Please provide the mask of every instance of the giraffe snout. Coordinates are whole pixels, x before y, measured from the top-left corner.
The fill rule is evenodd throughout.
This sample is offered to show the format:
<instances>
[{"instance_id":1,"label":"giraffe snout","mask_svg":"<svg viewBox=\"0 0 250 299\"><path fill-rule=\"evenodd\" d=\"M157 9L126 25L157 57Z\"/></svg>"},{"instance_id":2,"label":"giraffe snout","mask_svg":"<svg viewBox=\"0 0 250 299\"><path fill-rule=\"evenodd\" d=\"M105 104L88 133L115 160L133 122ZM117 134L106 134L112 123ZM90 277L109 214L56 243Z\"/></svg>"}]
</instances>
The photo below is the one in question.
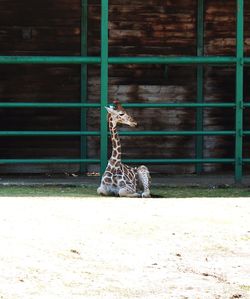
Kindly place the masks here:
<instances>
[{"instance_id":1,"label":"giraffe snout","mask_svg":"<svg viewBox=\"0 0 250 299\"><path fill-rule=\"evenodd\" d=\"M133 127L137 126L137 122L131 122L131 127Z\"/></svg>"}]
</instances>

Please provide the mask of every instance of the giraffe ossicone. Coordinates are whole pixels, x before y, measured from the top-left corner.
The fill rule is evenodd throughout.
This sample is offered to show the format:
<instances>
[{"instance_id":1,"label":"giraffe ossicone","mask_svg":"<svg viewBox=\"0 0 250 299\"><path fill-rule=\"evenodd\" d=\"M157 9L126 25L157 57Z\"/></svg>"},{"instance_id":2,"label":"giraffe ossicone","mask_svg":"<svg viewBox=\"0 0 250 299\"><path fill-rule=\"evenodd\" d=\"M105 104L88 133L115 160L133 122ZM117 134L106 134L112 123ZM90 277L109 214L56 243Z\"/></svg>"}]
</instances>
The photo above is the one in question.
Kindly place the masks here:
<instances>
[{"instance_id":1,"label":"giraffe ossicone","mask_svg":"<svg viewBox=\"0 0 250 299\"><path fill-rule=\"evenodd\" d=\"M105 107L108 112L108 118L109 128L111 135L112 149L112 153L105 171L102 177L100 186L97 190L97 194L105 196L136 197L150 197L150 191L151 179L149 171L147 167L143 165L138 167L131 167L121 162L121 144L119 136L117 130L117 124L123 124L131 126L129 127L134 127L138 124L134 120L126 111L121 105L117 99L109 107Z\"/></svg>"}]
</instances>

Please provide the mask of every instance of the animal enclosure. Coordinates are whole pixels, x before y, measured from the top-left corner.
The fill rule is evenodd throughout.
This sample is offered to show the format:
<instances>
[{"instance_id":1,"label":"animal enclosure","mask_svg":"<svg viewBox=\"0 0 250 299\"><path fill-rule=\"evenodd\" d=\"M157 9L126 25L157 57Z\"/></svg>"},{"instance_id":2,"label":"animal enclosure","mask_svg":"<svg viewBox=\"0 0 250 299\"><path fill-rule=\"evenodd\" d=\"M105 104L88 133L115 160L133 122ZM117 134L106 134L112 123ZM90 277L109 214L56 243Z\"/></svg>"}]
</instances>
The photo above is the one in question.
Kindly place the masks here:
<instances>
[{"instance_id":1,"label":"animal enclosure","mask_svg":"<svg viewBox=\"0 0 250 299\"><path fill-rule=\"evenodd\" d=\"M124 163L147 164L152 172L172 174L211 173L234 173L236 181L241 181L243 174L249 172L250 122L249 118L250 102L250 92L248 87L250 56L250 3L239 0L196 0L153 0L122 0L65 0L35 1L0 0L1 5L0 20L0 100L1 126L0 173L84 172L105 170L109 154L108 133L105 106L114 99L118 98L138 122L139 126L133 130L121 128Z\"/></svg>"}]
</instances>

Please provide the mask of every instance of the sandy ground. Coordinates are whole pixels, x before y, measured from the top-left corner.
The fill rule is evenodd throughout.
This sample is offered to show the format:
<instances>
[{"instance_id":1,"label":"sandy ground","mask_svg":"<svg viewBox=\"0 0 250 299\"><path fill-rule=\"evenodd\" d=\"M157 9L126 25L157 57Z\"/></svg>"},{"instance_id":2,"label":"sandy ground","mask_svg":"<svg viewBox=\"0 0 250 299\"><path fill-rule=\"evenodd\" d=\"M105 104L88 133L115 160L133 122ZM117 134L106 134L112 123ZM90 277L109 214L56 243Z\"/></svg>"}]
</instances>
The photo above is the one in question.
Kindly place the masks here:
<instances>
[{"instance_id":1,"label":"sandy ground","mask_svg":"<svg viewBox=\"0 0 250 299\"><path fill-rule=\"evenodd\" d=\"M43 299L58 298L62 299L115 298L171 299L172 298L208 299L250 298L250 198L226 199L131 199L55 198L0 198L0 299Z\"/></svg>"}]
</instances>

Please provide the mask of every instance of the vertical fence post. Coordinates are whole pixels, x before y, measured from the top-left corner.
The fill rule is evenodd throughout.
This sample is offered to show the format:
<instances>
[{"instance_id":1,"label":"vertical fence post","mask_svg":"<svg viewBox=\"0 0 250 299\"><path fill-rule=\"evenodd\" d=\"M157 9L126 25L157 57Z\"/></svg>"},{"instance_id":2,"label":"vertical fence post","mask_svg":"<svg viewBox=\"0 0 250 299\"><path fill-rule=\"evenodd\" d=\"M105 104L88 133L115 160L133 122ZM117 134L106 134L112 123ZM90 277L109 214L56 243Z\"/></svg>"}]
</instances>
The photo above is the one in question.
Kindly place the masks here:
<instances>
[{"instance_id":1,"label":"vertical fence post","mask_svg":"<svg viewBox=\"0 0 250 299\"><path fill-rule=\"evenodd\" d=\"M198 0L197 3L197 56L203 56L204 54L204 0ZM203 77L204 73L204 69L203 65L198 65L197 68L197 103L203 103L204 99L203 84L204 79ZM196 139L196 158L198 159L202 159L203 157L203 151L204 137L202 136L197 136ZM197 108L196 113L196 130L198 131L202 131L203 129L203 108ZM199 164L196 164L196 173L199 174L201 173L203 168L202 164L197 163Z\"/></svg>"},{"instance_id":2,"label":"vertical fence post","mask_svg":"<svg viewBox=\"0 0 250 299\"><path fill-rule=\"evenodd\" d=\"M100 145L101 149L100 156L101 160L100 169L102 175L105 170L108 159L108 139L107 122L107 118L105 106L107 105L108 101L108 7L108 0L101 0L101 125L101 132Z\"/></svg>"},{"instance_id":3,"label":"vertical fence post","mask_svg":"<svg viewBox=\"0 0 250 299\"><path fill-rule=\"evenodd\" d=\"M88 30L88 0L81 0L81 56L87 56L88 52L87 50L88 44L88 36L87 38ZM81 99L81 103L85 103L87 102L88 94L88 87L87 64L81 64L81 93L80 97ZM80 139L80 158L82 159L86 159L87 157L87 137L85 136L81 136ZM87 115L86 108L81 108L80 113L80 125L81 131L86 131L87 129ZM87 168L86 164L80 163L80 173L82 173L86 172Z\"/></svg>"},{"instance_id":4,"label":"vertical fence post","mask_svg":"<svg viewBox=\"0 0 250 299\"><path fill-rule=\"evenodd\" d=\"M240 182L242 178L242 157L243 135L243 82L244 60L243 62L244 54L244 0L237 0L237 19L236 42L236 54L237 58L236 71L236 122L235 127L236 125L235 147L235 181Z\"/></svg>"}]
</instances>

